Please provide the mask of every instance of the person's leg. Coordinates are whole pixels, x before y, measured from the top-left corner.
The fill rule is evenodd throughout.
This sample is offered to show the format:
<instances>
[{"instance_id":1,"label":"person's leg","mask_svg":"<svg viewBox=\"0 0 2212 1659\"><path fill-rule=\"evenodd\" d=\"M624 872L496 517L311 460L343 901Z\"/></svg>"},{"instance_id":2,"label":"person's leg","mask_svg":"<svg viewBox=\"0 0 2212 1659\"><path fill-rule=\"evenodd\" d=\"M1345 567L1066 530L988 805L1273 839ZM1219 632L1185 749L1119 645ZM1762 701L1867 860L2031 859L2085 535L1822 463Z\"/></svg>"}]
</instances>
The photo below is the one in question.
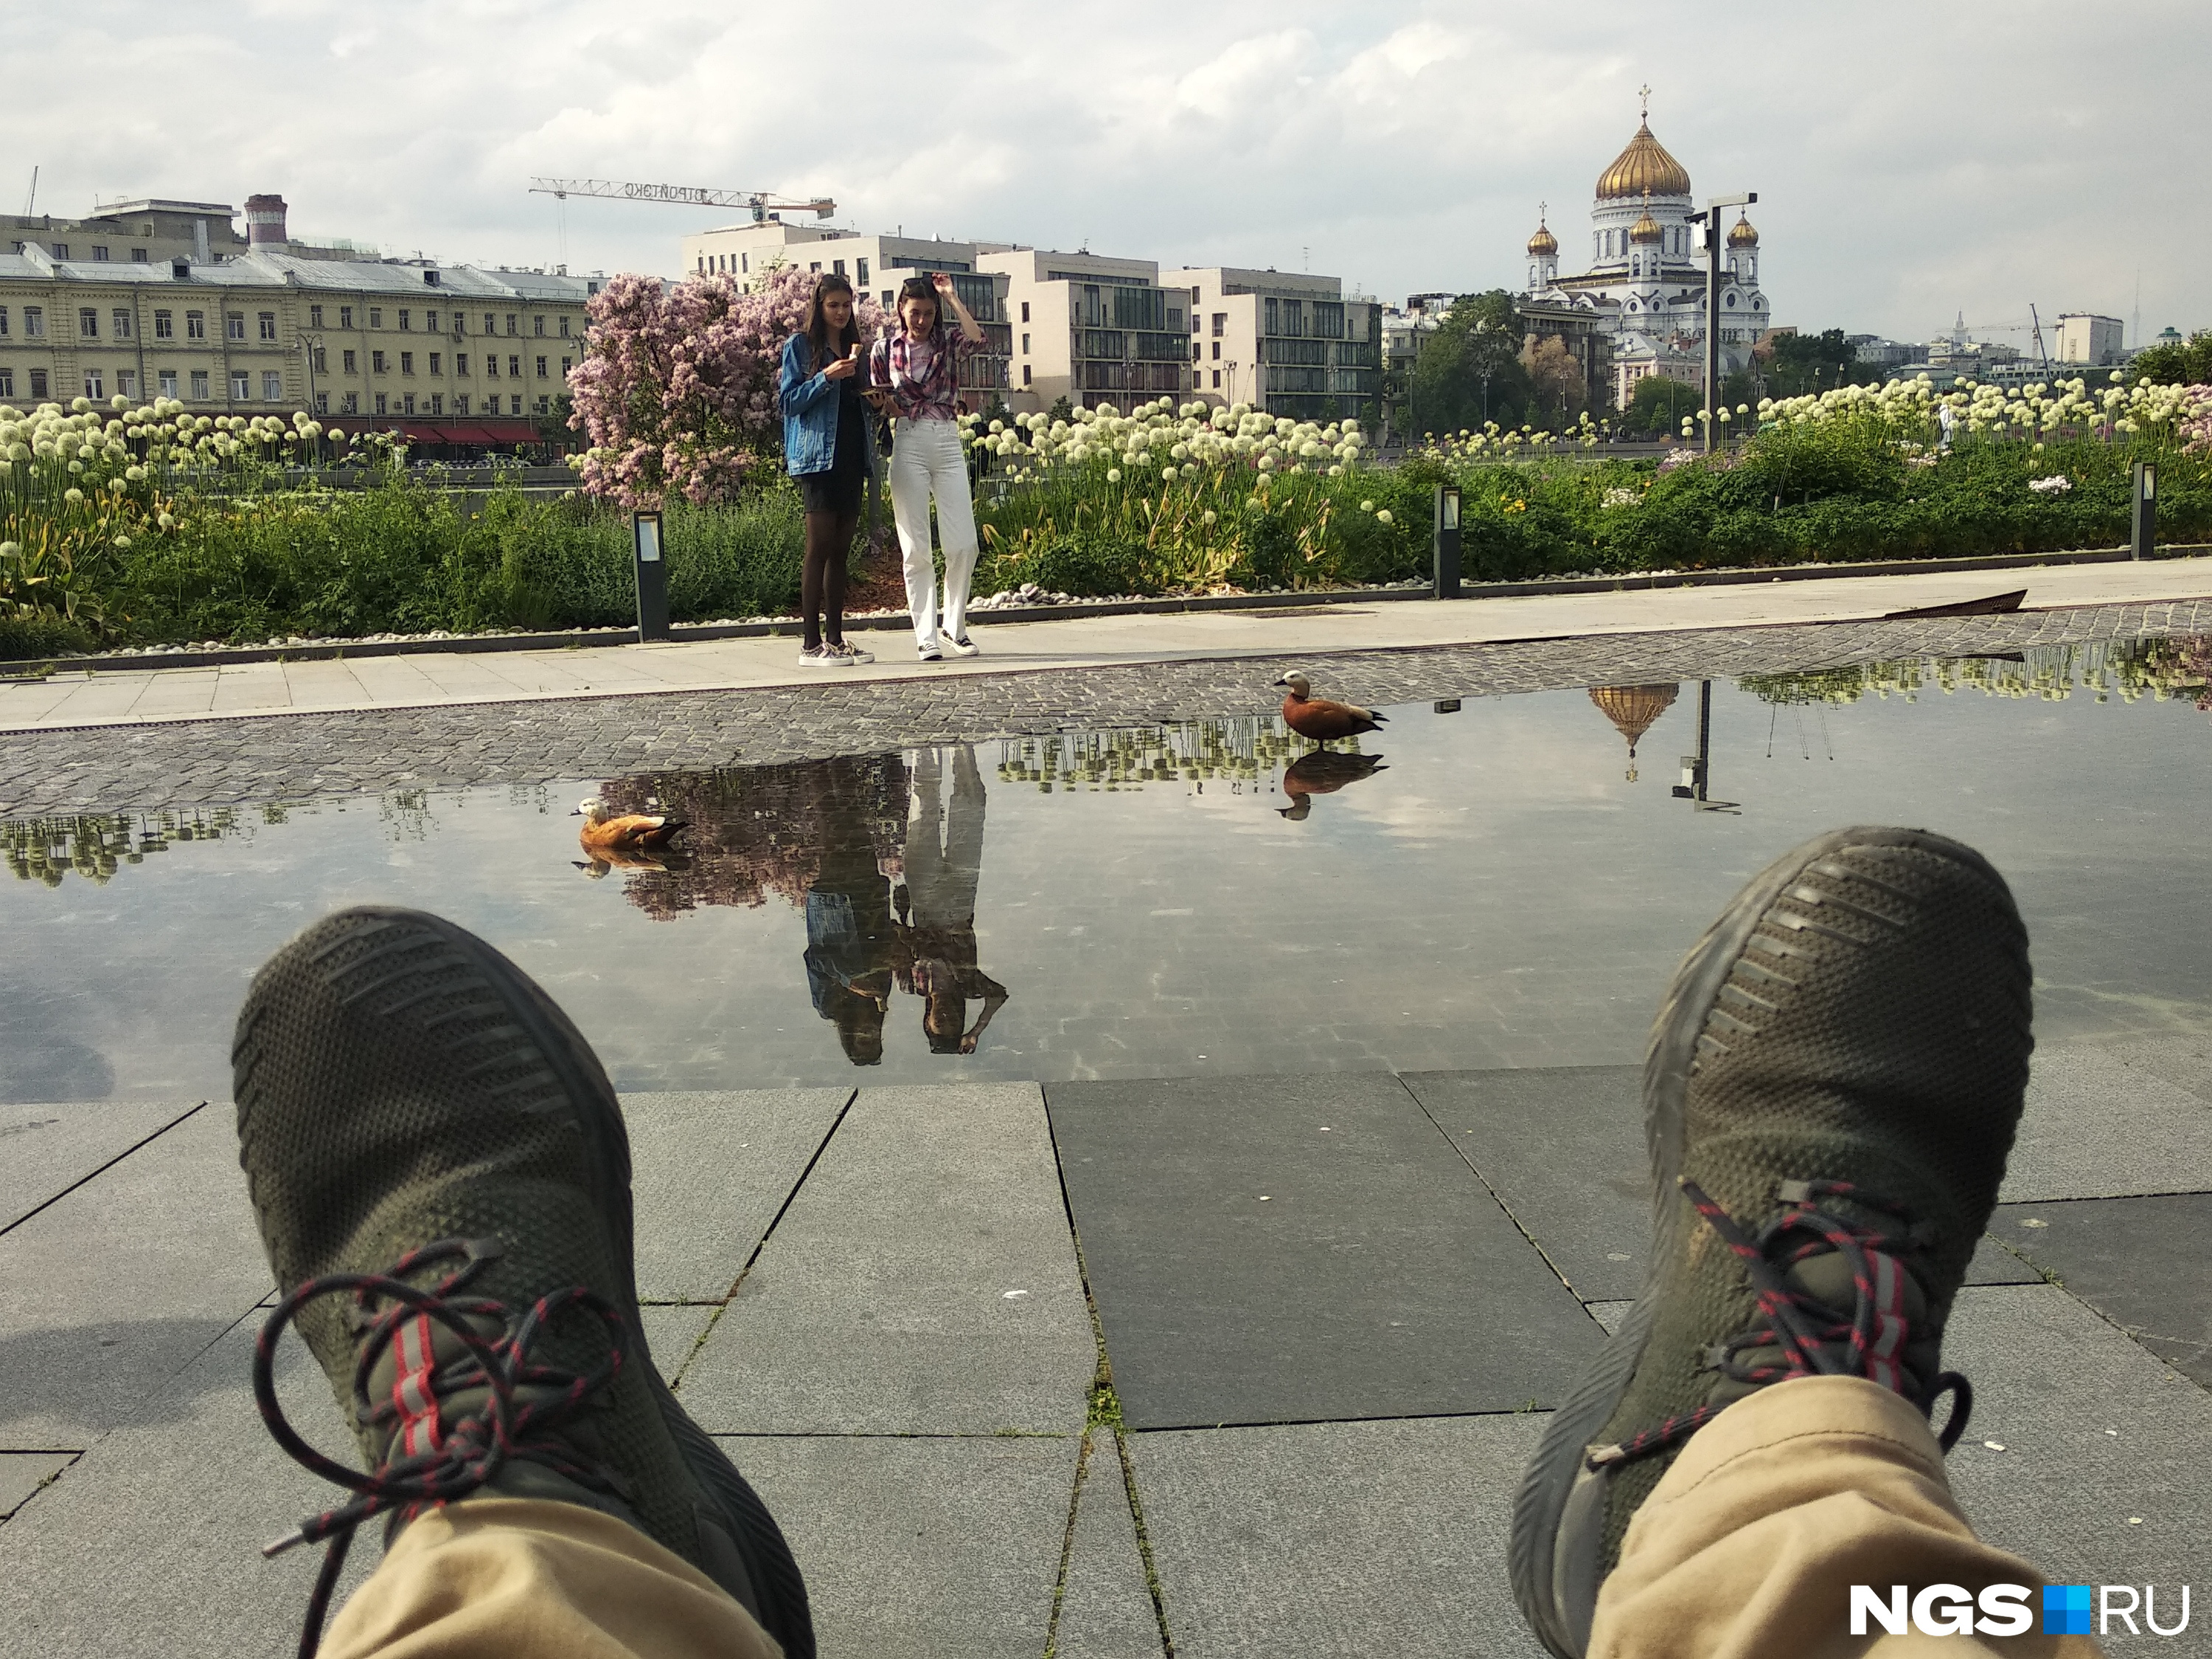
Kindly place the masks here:
<instances>
[{"instance_id":1,"label":"person's leg","mask_svg":"<svg viewBox=\"0 0 2212 1659\"><path fill-rule=\"evenodd\" d=\"M805 536L803 559L801 605L803 629L803 649L811 653L823 642L822 622L825 599L825 573L830 562L837 516L832 512L810 511L804 515ZM842 636L833 629L830 638Z\"/></svg>"},{"instance_id":2,"label":"person's leg","mask_svg":"<svg viewBox=\"0 0 2212 1659\"><path fill-rule=\"evenodd\" d=\"M2041 1583L2021 1564L1976 1545L1944 1486L1940 1451L1964 1429L1967 1395L1941 1366L1942 1331L1993 1204L2020 1114L2032 1040L2027 937L2002 878L1971 849L1926 832L1870 828L1821 836L1777 862L1741 892L1679 969L1652 1031L1644 1082L1646 1129L1654 1162L1656 1234L1647 1289L1583 1382L1553 1416L1516 1502L1510 1565L1517 1599L1540 1640L1563 1659L1861 1652L1848 1635L1851 1589ZM1955 1397L1940 1445L1926 1422L1945 1393Z\"/></svg>"},{"instance_id":3,"label":"person's leg","mask_svg":"<svg viewBox=\"0 0 2212 1659\"><path fill-rule=\"evenodd\" d=\"M830 644L843 644L843 614L851 550L858 524L858 507L836 514L830 533L828 550L822 567L821 602L824 615L823 636Z\"/></svg>"},{"instance_id":4,"label":"person's leg","mask_svg":"<svg viewBox=\"0 0 2212 1659\"><path fill-rule=\"evenodd\" d=\"M454 925L418 912L370 906L328 916L286 945L257 975L240 1016L234 1050L240 1153L275 1282L287 1292L264 1325L254 1368L264 1420L290 1455L356 1494L272 1548L329 1540L333 1552L307 1622L318 1632L329 1587L358 1526L398 1523L398 1544L341 1625L356 1652L503 1651L469 1645L479 1601L520 1581L571 1582L572 1617L548 1604L536 1653L769 1652L762 1628L793 1659L814 1651L804 1584L772 1517L718 1445L685 1415L654 1369L636 1306L627 1138L613 1091L590 1048L550 998L495 951ZM368 1473L364 1476L315 1452L284 1420L271 1384L274 1349L289 1322L323 1366ZM611 1644L590 1588L601 1569L634 1587L650 1584L682 1629L704 1619L722 1646ZM526 1499L528 1516L474 1499Z\"/></svg>"},{"instance_id":5,"label":"person's leg","mask_svg":"<svg viewBox=\"0 0 2212 1659\"><path fill-rule=\"evenodd\" d=\"M957 427L951 422L931 422L937 428L931 483L936 501L938 530L945 562L942 634L946 640L963 643L967 641L966 609L979 551L978 537L974 516L972 488Z\"/></svg>"},{"instance_id":6,"label":"person's leg","mask_svg":"<svg viewBox=\"0 0 2212 1659\"><path fill-rule=\"evenodd\" d=\"M937 578L932 547L930 509L931 483L926 428L935 423L901 420L897 422L894 451L890 467L894 523L902 548L906 586L917 648L926 654L938 649Z\"/></svg>"}]
</instances>

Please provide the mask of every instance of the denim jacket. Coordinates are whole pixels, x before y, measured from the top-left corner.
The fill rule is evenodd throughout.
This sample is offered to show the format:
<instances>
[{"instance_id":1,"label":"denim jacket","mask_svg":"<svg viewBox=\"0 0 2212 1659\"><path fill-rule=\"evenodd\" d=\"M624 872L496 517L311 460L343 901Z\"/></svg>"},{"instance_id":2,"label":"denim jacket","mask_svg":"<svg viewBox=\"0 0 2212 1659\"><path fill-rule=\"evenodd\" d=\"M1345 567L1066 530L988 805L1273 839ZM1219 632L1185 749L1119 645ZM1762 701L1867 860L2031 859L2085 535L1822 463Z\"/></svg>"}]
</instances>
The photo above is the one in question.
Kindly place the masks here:
<instances>
[{"instance_id":1,"label":"denim jacket","mask_svg":"<svg viewBox=\"0 0 2212 1659\"><path fill-rule=\"evenodd\" d=\"M812 348L807 335L793 334L783 349L779 385L779 404L783 420L787 472L795 477L830 471L835 460L840 395L839 383L811 370ZM872 445L863 445L864 463L870 476L875 471Z\"/></svg>"}]
</instances>

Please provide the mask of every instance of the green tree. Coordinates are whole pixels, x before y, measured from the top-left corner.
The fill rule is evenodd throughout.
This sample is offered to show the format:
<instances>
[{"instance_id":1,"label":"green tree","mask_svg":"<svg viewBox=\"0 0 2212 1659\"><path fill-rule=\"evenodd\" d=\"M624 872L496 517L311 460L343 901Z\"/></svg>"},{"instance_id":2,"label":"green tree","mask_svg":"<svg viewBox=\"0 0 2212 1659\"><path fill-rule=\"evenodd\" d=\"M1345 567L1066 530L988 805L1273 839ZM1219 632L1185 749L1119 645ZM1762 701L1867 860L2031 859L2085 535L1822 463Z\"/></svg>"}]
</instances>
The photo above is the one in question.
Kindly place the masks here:
<instances>
[{"instance_id":1,"label":"green tree","mask_svg":"<svg viewBox=\"0 0 2212 1659\"><path fill-rule=\"evenodd\" d=\"M1765 364L1768 395L1779 398L1814 393L1849 384L1875 384L1881 378L1876 367L1858 362L1856 350L1838 327L1816 334L1790 333L1773 337Z\"/></svg>"},{"instance_id":2,"label":"green tree","mask_svg":"<svg viewBox=\"0 0 2212 1659\"><path fill-rule=\"evenodd\" d=\"M2140 352L2130 363L2130 377L2160 384L2212 384L2212 330L2199 330L2185 341L2156 345Z\"/></svg>"},{"instance_id":3,"label":"green tree","mask_svg":"<svg viewBox=\"0 0 2212 1659\"><path fill-rule=\"evenodd\" d=\"M1500 289L1459 297L1421 351L1409 380L1413 429L1434 434L1481 426L1487 419L1506 426L1521 423L1531 391L1528 374L1520 361L1522 333L1510 295Z\"/></svg>"},{"instance_id":4,"label":"green tree","mask_svg":"<svg viewBox=\"0 0 2212 1659\"><path fill-rule=\"evenodd\" d=\"M1663 436L1677 432L1682 416L1693 415L1703 407L1702 397L1696 388L1670 378L1656 374L1644 376L1635 382L1631 402L1620 418L1623 429Z\"/></svg>"}]
</instances>

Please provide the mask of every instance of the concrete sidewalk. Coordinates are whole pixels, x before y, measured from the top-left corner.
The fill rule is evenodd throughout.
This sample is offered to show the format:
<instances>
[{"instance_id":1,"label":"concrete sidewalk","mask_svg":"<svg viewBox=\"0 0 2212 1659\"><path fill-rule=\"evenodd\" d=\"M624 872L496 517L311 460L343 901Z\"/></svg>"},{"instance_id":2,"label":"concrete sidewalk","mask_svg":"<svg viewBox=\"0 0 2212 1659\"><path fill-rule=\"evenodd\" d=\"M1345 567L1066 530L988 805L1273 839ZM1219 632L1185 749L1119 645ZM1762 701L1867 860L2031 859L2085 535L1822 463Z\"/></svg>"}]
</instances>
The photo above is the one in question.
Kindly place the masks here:
<instances>
[{"instance_id":1,"label":"concrete sidewalk","mask_svg":"<svg viewBox=\"0 0 2212 1659\"><path fill-rule=\"evenodd\" d=\"M1087 668L1184 661L1874 619L1900 611L1951 604L2026 587L2028 609L2046 610L2212 597L2212 557L1468 600L1334 604L1265 611L1128 616L978 626L979 658L920 664L903 633L878 630L854 636L879 659L860 669L801 669L791 636L580 649L347 658L195 668L118 670L0 684L0 732L132 725L301 713L440 707Z\"/></svg>"}]
</instances>

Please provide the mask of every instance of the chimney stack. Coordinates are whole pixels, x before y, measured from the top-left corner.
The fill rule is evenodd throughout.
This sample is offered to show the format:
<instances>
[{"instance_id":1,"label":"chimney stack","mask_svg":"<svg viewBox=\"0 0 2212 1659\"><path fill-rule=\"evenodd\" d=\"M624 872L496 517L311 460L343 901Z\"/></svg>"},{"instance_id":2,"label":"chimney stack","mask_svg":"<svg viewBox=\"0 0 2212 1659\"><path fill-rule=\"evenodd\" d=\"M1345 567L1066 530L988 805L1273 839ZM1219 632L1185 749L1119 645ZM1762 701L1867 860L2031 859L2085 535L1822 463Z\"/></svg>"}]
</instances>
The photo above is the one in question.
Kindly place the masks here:
<instances>
[{"instance_id":1,"label":"chimney stack","mask_svg":"<svg viewBox=\"0 0 2212 1659\"><path fill-rule=\"evenodd\" d=\"M194 221L192 263L203 264L211 263L207 223L204 219Z\"/></svg>"},{"instance_id":2,"label":"chimney stack","mask_svg":"<svg viewBox=\"0 0 2212 1659\"><path fill-rule=\"evenodd\" d=\"M247 197L245 207L249 251L285 252L288 244L286 221L287 204L280 194L258 194Z\"/></svg>"}]
</instances>

